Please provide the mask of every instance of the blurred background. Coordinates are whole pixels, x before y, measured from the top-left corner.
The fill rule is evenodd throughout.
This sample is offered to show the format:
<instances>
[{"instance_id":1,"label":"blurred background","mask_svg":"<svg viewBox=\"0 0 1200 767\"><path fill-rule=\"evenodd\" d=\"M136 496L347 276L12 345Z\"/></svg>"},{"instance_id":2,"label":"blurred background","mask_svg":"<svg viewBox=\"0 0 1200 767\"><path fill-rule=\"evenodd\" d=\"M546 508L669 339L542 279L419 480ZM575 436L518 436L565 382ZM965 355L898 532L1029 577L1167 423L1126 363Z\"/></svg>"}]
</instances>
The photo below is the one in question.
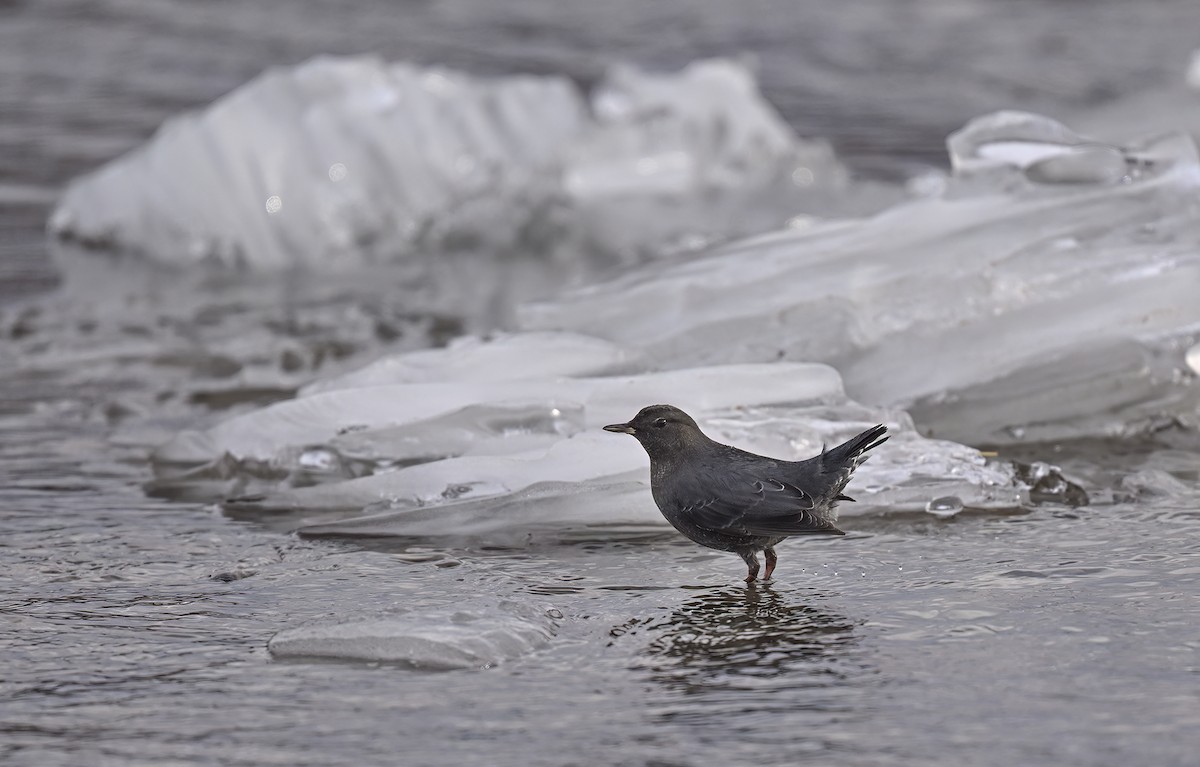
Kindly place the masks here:
<instances>
[{"instance_id":1,"label":"blurred background","mask_svg":"<svg viewBox=\"0 0 1200 767\"><path fill-rule=\"evenodd\" d=\"M586 4L528 0L501 3L268 0L228 3L37 0L0 6L4 77L0 85L0 142L4 251L0 288L7 293L52 283L51 271L41 257L42 233L52 200L67 181L141 144L166 118L203 106L273 66L292 66L318 54L378 54L388 60L445 66L485 75L524 73L564 75L587 89L613 64L628 63L669 71L706 56L745 56L758 75L763 93L800 136L827 138L850 168L863 175L893 179L912 174L916 165L945 165L944 137L972 117L1000 107L1027 109L1070 122L1072 117L1151 90L1181 92L1200 12L1189 0L1071 2L1067 0L871 0L840 8L825 3L758 0L734 7L718 2Z\"/></svg>"}]
</instances>

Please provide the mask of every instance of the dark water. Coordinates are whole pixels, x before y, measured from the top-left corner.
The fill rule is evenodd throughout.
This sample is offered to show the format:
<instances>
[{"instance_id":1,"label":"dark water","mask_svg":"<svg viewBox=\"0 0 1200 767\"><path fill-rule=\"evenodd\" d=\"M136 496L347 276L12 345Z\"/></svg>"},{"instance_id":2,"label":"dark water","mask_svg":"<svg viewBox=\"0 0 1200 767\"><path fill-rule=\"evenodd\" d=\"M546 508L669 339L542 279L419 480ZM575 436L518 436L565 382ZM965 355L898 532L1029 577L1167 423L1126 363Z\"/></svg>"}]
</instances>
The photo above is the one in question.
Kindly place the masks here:
<instances>
[{"instance_id":1,"label":"dark water","mask_svg":"<svg viewBox=\"0 0 1200 767\"><path fill-rule=\"evenodd\" d=\"M846 540L785 543L775 584L743 588L736 558L691 547L669 535L496 547L421 541L374 547L297 539L268 524L226 518L208 505L148 498L146 448L165 436L286 395L302 382L393 350L440 343L458 330L453 314L369 274L320 284L214 275L161 275L100 260L72 266L67 287L49 294L57 272L43 261L40 229L53 194L66 179L138 143L166 116L205 102L268 67L324 52L366 51L488 72L562 72L588 83L615 60L671 66L708 54L755 53L766 92L803 134L827 136L861 173L887 173L910 162L939 162L943 134L977 113L1004 105L1068 111L1178 75L1200 28L1200 6L1189 2L956 2L615 4L271 1L219 3L40 0L0 4L0 612L0 763L7 765L152 764L673 765L752 764L1193 765L1200 750L1200 499L1193 438L1171 434L1137 445L1027 446L1016 457L1060 462L1093 498L1090 507L1039 506L1009 515L966 514L948 521L913 514L860 520ZM369 664L272 660L265 647L272 634L304 622L452 604L481 594L543 604L563 614L549 645L492 669L433 673Z\"/></svg>"}]
</instances>

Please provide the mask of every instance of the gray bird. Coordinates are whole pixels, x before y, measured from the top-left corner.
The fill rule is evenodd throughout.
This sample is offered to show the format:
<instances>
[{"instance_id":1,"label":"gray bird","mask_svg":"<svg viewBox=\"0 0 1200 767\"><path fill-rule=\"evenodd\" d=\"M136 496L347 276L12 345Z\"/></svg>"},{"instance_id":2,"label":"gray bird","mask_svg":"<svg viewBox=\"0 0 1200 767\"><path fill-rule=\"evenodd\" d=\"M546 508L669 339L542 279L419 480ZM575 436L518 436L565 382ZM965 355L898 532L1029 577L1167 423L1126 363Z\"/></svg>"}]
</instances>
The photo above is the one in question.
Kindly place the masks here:
<instances>
[{"instance_id":1,"label":"gray bird","mask_svg":"<svg viewBox=\"0 0 1200 767\"><path fill-rule=\"evenodd\" d=\"M628 423L604 426L605 431L634 435L650 457L652 496L666 519L680 532L700 545L739 554L748 565L747 583L756 581L760 568L757 552L764 551L766 564L764 580L770 579L778 561L774 546L789 536L817 534L844 535L835 525L837 502L854 500L842 493L858 465L865 461L864 454L887 440L885 425L877 425L842 444L805 461L791 462L758 455L710 440L687 413L671 405L646 406Z\"/></svg>"}]
</instances>

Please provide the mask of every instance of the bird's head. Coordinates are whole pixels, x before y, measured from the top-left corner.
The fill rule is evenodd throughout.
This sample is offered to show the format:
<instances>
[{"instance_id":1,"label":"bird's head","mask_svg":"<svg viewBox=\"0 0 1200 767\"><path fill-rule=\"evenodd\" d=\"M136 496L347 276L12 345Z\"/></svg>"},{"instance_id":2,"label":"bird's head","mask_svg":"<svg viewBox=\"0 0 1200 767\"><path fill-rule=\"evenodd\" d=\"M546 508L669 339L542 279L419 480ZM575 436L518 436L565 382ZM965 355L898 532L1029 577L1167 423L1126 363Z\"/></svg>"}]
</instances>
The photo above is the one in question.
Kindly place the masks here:
<instances>
[{"instance_id":1,"label":"bird's head","mask_svg":"<svg viewBox=\"0 0 1200 767\"><path fill-rule=\"evenodd\" d=\"M665 456L671 453L708 440L696 423L688 414L671 405L653 405L644 408L628 423L607 425L604 429L611 432L629 434L636 437L651 457Z\"/></svg>"}]
</instances>

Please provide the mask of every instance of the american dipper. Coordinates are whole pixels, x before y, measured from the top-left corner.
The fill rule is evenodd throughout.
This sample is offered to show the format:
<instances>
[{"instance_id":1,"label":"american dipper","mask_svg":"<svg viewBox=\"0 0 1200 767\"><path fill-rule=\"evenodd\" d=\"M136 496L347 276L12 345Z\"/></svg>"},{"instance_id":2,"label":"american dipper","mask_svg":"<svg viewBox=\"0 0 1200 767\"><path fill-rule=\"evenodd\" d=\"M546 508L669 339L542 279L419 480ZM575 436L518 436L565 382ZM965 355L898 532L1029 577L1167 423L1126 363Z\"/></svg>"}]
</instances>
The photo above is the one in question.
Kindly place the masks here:
<instances>
[{"instance_id":1,"label":"american dipper","mask_svg":"<svg viewBox=\"0 0 1200 767\"><path fill-rule=\"evenodd\" d=\"M671 405L646 406L628 423L604 426L605 431L634 435L650 456L652 496L666 519L680 532L702 546L738 553L748 565L747 583L756 581L760 568L757 552L764 551L766 563L764 580L770 579L778 561L774 546L789 536L816 534L845 535L836 525L838 501L854 501L842 493L866 452L888 440L885 425L877 425L842 444L805 461L791 462L758 455L710 440L687 413Z\"/></svg>"}]
</instances>

